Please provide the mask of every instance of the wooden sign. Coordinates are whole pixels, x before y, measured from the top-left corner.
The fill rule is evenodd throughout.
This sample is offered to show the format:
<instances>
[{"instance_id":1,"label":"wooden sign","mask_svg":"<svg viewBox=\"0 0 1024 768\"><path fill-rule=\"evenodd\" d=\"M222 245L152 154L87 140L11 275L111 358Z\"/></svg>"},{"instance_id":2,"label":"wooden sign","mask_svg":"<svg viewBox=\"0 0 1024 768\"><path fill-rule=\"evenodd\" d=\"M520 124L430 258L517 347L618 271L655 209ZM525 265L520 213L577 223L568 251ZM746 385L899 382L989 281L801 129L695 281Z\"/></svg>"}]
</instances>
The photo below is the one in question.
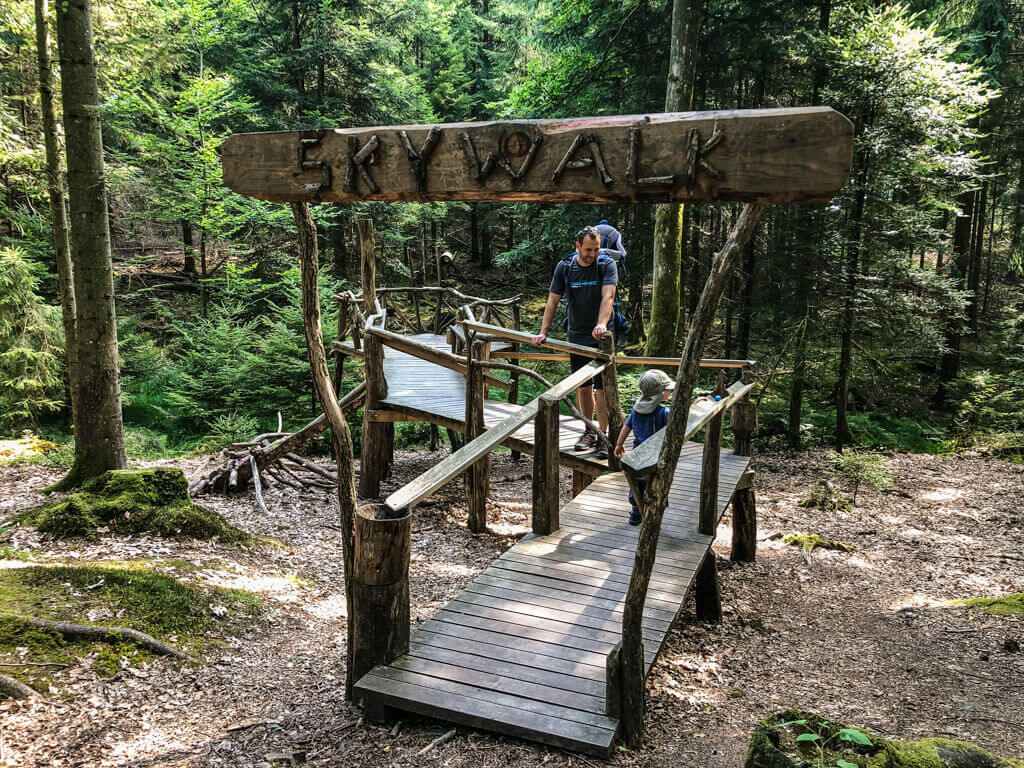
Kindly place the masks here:
<instances>
[{"instance_id":1,"label":"wooden sign","mask_svg":"<svg viewBox=\"0 0 1024 768\"><path fill-rule=\"evenodd\" d=\"M552 120L533 120L242 134L231 135L222 146L224 184L239 194L270 201L529 201L553 203L578 203L754 201L780 203L824 202L831 199L845 182L851 165L853 126L846 117L827 107L696 112Z\"/></svg>"}]
</instances>

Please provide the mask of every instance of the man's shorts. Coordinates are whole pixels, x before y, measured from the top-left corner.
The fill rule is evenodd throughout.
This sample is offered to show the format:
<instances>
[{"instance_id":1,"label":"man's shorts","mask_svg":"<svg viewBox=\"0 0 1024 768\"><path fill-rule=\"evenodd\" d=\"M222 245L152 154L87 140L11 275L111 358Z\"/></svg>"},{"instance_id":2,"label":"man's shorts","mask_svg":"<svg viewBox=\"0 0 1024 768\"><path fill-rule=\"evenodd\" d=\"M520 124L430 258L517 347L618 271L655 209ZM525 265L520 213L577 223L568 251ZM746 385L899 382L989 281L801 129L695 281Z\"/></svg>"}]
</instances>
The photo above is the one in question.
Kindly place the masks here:
<instances>
[{"instance_id":1,"label":"man's shorts","mask_svg":"<svg viewBox=\"0 0 1024 768\"><path fill-rule=\"evenodd\" d=\"M595 359L581 355L577 355L570 353L569 359L571 372L575 372ZM596 390L603 390L603 385L602 376L599 374L593 377L590 383L586 383L579 388L587 388L591 386ZM592 343L587 343L573 342L585 346L592 347L598 349L598 344L595 339Z\"/></svg>"}]
</instances>

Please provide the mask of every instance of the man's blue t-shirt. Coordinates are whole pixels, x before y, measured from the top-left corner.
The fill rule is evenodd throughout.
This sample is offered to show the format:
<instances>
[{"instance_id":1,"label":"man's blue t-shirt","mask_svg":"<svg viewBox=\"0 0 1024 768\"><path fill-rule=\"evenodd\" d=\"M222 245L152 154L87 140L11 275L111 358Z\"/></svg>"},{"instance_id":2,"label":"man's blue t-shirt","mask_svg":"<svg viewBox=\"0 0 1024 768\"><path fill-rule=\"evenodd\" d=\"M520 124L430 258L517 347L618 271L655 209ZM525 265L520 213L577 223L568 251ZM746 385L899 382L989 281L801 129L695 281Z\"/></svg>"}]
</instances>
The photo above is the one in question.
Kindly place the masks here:
<instances>
[{"instance_id":1,"label":"man's blue t-shirt","mask_svg":"<svg viewBox=\"0 0 1024 768\"><path fill-rule=\"evenodd\" d=\"M558 262L548 291L565 297L568 301L567 309L568 323L568 341L573 343L596 346L592 334L593 329L597 324L601 302L602 285L616 285L618 281L618 272L614 261L606 257L600 257L587 267L580 265L577 258Z\"/></svg>"},{"instance_id":2,"label":"man's blue t-shirt","mask_svg":"<svg viewBox=\"0 0 1024 768\"><path fill-rule=\"evenodd\" d=\"M660 404L652 413L646 414L638 413L633 407L626 421L626 426L631 427L634 435L634 448L640 445L655 433L667 425L669 412L666 406Z\"/></svg>"}]
</instances>

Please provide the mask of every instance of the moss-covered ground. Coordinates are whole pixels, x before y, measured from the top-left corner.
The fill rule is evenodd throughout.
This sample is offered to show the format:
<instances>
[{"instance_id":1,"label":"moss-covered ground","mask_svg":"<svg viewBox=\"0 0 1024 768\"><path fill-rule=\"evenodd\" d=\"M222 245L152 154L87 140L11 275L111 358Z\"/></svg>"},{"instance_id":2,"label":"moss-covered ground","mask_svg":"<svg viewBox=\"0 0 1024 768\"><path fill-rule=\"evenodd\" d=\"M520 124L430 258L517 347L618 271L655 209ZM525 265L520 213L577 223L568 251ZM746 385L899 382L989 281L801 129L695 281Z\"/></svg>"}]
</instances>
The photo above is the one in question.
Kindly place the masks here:
<instances>
[{"instance_id":1,"label":"moss-covered ground","mask_svg":"<svg viewBox=\"0 0 1024 768\"><path fill-rule=\"evenodd\" d=\"M75 537L94 538L104 532L119 534L151 533L162 536L185 536L201 539L218 539L225 542L250 544L255 542L253 537L229 524L221 515L191 501L188 495L187 482L180 468L110 471L89 482L78 492L19 514L14 520L58 537Z\"/></svg>"},{"instance_id":2,"label":"moss-covered ground","mask_svg":"<svg viewBox=\"0 0 1024 768\"><path fill-rule=\"evenodd\" d=\"M929 738L913 741L888 740L863 729L853 728L829 721L816 714L797 710L788 710L763 721L756 727L743 768L908 768L1024 768L1024 762L1001 758L969 743L939 738Z\"/></svg>"},{"instance_id":3,"label":"moss-covered ground","mask_svg":"<svg viewBox=\"0 0 1024 768\"><path fill-rule=\"evenodd\" d=\"M979 597L956 601L956 604L965 605L971 607L984 607L987 613L995 615L1024 614L1024 593L1015 593L999 597Z\"/></svg>"},{"instance_id":4,"label":"moss-covered ground","mask_svg":"<svg viewBox=\"0 0 1024 768\"><path fill-rule=\"evenodd\" d=\"M835 540L827 540L817 534L792 533L784 535L782 538L783 543L790 546L798 547L807 552L811 552L816 548L826 549L845 552L854 552L855 548L842 542Z\"/></svg>"},{"instance_id":5,"label":"moss-covered ground","mask_svg":"<svg viewBox=\"0 0 1024 768\"><path fill-rule=\"evenodd\" d=\"M88 623L133 628L197 657L211 641L206 635L213 624L226 620L213 617L210 604L226 607L228 620L250 616L259 610L259 600L249 592L189 585L153 570L153 562L141 561L102 565L68 566L31 566L0 570L0 663L75 665L92 654L91 668L111 676L124 664L133 665L152 657L149 651L128 643L115 645L68 639L49 629L39 629L17 618L23 616L76 623ZM44 692L58 667L29 666L3 666L4 672Z\"/></svg>"}]
</instances>

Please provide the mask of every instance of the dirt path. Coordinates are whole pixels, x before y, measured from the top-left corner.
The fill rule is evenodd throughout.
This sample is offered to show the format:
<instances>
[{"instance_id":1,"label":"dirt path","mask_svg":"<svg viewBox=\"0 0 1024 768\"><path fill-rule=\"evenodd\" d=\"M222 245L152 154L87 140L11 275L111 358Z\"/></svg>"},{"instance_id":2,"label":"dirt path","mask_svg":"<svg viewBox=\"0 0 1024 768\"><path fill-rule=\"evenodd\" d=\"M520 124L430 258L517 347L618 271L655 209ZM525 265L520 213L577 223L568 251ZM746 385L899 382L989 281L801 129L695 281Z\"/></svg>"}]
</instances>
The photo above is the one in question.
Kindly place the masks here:
<instances>
[{"instance_id":1,"label":"dirt path","mask_svg":"<svg viewBox=\"0 0 1024 768\"><path fill-rule=\"evenodd\" d=\"M935 607L946 599L1024 591L1024 467L976 457L896 456L890 466L899 474L892 492L865 493L852 513L824 513L797 506L828 465L823 453L770 453L756 458L761 547L757 564L723 569L724 622L719 626L696 625L684 612L651 674L647 748L615 755L616 764L655 766L740 766L751 729L760 718L794 705L895 737L940 735L971 740L1006 757L1024 757L1024 653L1003 650L1006 639L1024 643L1024 616L990 616L978 609ZM306 750L311 765L400 766L426 764L449 766L592 765L594 761L522 742L460 729L456 738L421 758L415 754L448 726L416 717L403 721L399 734L359 722L359 710L343 701L344 605L336 501L324 494L268 491L269 519L251 497L202 499L245 530L278 537L288 549L241 552L222 546L141 538L61 543L19 530L10 544L43 563L149 558L187 560L194 566L185 577L258 592L268 605L263 620L239 634L225 634L222 647L201 666L182 667L160 660L104 680L82 666L64 672L45 702L0 704L0 766L256 766L271 752ZM422 622L528 528L529 459L514 465L505 452L492 460L494 496L489 512L492 535L474 537L464 528L464 498L457 483L415 511L412 580L413 621ZM0 516L38 502L38 491L57 476L35 467L0 468ZM814 532L855 546L853 554L817 550L807 558L772 535L792 531ZM436 463L436 457L423 453L399 455L390 488ZM727 556L728 528L722 528L719 555Z\"/></svg>"}]
</instances>

